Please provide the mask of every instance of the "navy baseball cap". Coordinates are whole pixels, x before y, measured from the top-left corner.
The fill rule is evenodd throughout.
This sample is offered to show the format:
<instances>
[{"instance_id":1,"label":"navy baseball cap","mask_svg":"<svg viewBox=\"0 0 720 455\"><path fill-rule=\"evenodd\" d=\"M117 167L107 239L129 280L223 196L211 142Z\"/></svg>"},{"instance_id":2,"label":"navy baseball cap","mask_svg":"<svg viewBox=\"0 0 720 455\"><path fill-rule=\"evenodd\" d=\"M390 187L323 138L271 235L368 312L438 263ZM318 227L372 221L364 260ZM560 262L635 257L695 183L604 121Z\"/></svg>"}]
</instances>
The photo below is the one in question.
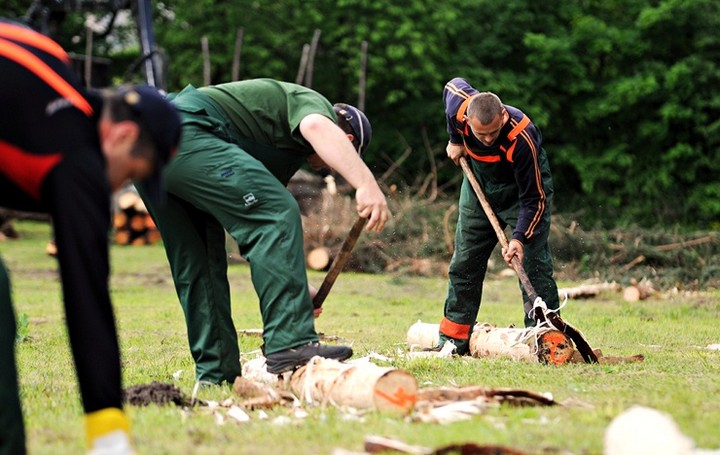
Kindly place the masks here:
<instances>
[{"instance_id":1,"label":"navy baseball cap","mask_svg":"<svg viewBox=\"0 0 720 455\"><path fill-rule=\"evenodd\" d=\"M366 116L362 111L351 105L344 103L337 103L333 106L336 113L342 116L348 123L352 129L357 142L357 150L360 155L366 150L370 142L372 135L372 131L370 123Z\"/></svg>"},{"instance_id":2,"label":"navy baseball cap","mask_svg":"<svg viewBox=\"0 0 720 455\"><path fill-rule=\"evenodd\" d=\"M148 133L155 147L155 153L154 172L142 184L148 195L152 200L158 203L164 203L166 195L164 185L163 170L166 165L176 153L180 138L181 130L181 118L176 108L157 88L147 85L131 85L118 88L118 93L133 113L139 126Z\"/></svg>"}]
</instances>

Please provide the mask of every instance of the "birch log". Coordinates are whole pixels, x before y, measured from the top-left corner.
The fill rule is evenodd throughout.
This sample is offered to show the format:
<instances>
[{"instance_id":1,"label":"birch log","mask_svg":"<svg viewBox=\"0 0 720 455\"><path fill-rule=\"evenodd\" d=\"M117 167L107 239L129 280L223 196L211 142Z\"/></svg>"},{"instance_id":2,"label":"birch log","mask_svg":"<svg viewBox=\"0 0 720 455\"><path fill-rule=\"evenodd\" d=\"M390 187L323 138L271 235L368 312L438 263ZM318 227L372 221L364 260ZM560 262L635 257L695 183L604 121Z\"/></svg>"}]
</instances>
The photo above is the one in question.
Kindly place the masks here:
<instances>
[{"instance_id":1,"label":"birch log","mask_svg":"<svg viewBox=\"0 0 720 455\"><path fill-rule=\"evenodd\" d=\"M543 363L564 364L570 360L574 351L573 345L569 338L560 331L547 328L501 328L488 324L475 325L470 341L470 354L474 357L488 357L492 358L501 357L508 357L516 361L539 362Z\"/></svg>"},{"instance_id":2,"label":"birch log","mask_svg":"<svg viewBox=\"0 0 720 455\"><path fill-rule=\"evenodd\" d=\"M420 349L433 348L439 345L439 324L428 323L424 323L419 320L410 327L407 333L407 344L412 349Z\"/></svg>"},{"instance_id":3,"label":"birch log","mask_svg":"<svg viewBox=\"0 0 720 455\"><path fill-rule=\"evenodd\" d=\"M417 380L408 372L390 367L381 367L369 362L353 363L342 363L336 360L314 357L309 363L296 371L290 378L290 387L293 393L310 403L324 404L329 403L339 407L351 407L359 409L368 409L406 415L413 409L417 398L418 387Z\"/></svg>"},{"instance_id":4,"label":"birch log","mask_svg":"<svg viewBox=\"0 0 720 455\"><path fill-rule=\"evenodd\" d=\"M574 347L570 339L560 331L549 328L500 328L488 323L475 324L469 343L470 354L474 357L481 358L510 358L517 361L521 361L560 364L567 363L573 355ZM409 347L417 349L432 348L438 345L439 324L423 323L419 321L409 328L407 335L407 342Z\"/></svg>"}]
</instances>

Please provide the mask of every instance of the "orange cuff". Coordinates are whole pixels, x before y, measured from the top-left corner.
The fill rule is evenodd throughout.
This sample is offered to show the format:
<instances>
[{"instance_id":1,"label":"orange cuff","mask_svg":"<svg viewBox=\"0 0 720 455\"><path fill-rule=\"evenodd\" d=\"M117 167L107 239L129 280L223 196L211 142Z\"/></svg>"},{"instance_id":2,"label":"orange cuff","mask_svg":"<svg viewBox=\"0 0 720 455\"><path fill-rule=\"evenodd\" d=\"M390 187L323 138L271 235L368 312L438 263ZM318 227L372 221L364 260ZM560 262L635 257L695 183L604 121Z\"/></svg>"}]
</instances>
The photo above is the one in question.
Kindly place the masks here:
<instances>
[{"instance_id":1,"label":"orange cuff","mask_svg":"<svg viewBox=\"0 0 720 455\"><path fill-rule=\"evenodd\" d=\"M443 334L452 338L458 339L465 340L469 339L469 335L471 326L470 324L462 324L456 323L446 318L442 318L440 325L440 332Z\"/></svg>"}]
</instances>

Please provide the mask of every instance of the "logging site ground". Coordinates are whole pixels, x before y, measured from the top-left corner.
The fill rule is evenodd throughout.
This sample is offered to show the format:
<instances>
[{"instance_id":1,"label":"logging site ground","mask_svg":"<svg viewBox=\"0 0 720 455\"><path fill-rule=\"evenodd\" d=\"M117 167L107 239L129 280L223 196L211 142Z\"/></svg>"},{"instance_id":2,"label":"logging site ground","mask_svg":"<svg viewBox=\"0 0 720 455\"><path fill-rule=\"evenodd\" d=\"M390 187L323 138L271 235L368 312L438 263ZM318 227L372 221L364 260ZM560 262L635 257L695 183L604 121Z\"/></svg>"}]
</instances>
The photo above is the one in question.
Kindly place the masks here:
<instances>
[{"instance_id":1,"label":"logging site ground","mask_svg":"<svg viewBox=\"0 0 720 455\"><path fill-rule=\"evenodd\" d=\"M231 404L240 402L230 386L202 387L195 392L196 401L217 406L177 404L127 405L139 454L307 454L362 453L371 437L381 437L432 450L459 444L495 445L525 453L601 454L606 430L614 418L636 404L667 413L697 448L720 449L720 350L720 293L710 288L688 290L668 285L637 301L628 302L620 291L604 291L588 298L570 300L563 309L563 318L583 332L591 346L612 357L644 356L643 361L608 364L575 363L558 366L504 359L462 357L434 358L408 356L407 331L417 320L436 324L442 316L446 277L406 273L398 266L383 273L342 272L334 286L315 325L328 339L340 339L354 347L354 359L366 357L378 365L405 370L415 377L420 389L477 386L489 389L515 389L552 396L552 405L491 403L464 414L465 420L452 419L463 412L445 414L447 421L422 421L416 412L405 415L334 407L332 403L284 405L261 409L244 409L240 419ZM44 250L52 235L47 222L19 221L14 226L21 238L0 241L0 250L11 275L18 326L17 358L30 454L83 453L82 411L65 331L56 262ZM125 388L157 382L172 385L185 400L194 395L195 382L182 311L176 297L162 246L158 243L144 246L112 246L112 292L122 349ZM232 262L229 268L234 317L242 353L250 360L256 357L262 339L250 332L261 328L260 314L246 264ZM517 280L512 275L494 273L486 280L484 300L477 320L503 327L523 323ZM646 265L649 249L641 242L622 243L606 237L605 244L616 244L616 272L643 254L636 266ZM559 287L570 288L585 284L588 276L558 272ZM633 433L634 440L668 436L665 430L651 434ZM370 233L358 247L360 253L379 240ZM311 283L319 287L324 271L308 271ZM568 265L565 270L587 267L589 256L583 265ZM666 239L655 244L675 245ZM593 272L601 282L607 277Z\"/></svg>"}]
</instances>

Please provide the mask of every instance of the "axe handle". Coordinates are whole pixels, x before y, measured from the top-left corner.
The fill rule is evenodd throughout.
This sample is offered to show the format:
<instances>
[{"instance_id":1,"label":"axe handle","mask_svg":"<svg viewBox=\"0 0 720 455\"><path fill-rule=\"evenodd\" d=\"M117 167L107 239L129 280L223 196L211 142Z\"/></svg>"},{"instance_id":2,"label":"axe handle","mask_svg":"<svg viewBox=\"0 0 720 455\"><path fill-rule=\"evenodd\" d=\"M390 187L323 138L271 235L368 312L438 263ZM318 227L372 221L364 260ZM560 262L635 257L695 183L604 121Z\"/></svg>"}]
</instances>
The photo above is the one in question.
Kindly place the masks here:
<instances>
[{"instance_id":1,"label":"axe handle","mask_svg":"<svg viewBox=\"0 0 720 455\"><path fill-rule=\"evenodd\" d=\"M362 217L358 217L341 247L328 272L325 277L321 286L313 299L313 307L316 309L321 307L338 276L349 260L351 252L365 225L367 219Z\"/></svg>"},{"instance_id":2,"label":"axe handle","mask_svg":"<svg viewBox=\"0 0 720 455\"><path fill-rule=\"evenodd\" d=\"M500 243L503 248L507 249L509 245L507 238L495 214L486 197L484 192L472 171L465 157L460 157L459 161L466 177L472 186L481 205L495 232ZM563 320L558 314L553 312L549 315L550 322L559 330L567 334L574 343L583 357L586 363L597 363L599 359L583 336L578 330ZM515 256L511 261L513 269L515 270L522 285L528 295L531 304L536 300L538 296L533 287L526 272L519 259ZM542 309L535 307L533 310L533 317L538 323L548 320ZM530 309L526 305L526 314Z\"/></svg>"}]
</instances>

